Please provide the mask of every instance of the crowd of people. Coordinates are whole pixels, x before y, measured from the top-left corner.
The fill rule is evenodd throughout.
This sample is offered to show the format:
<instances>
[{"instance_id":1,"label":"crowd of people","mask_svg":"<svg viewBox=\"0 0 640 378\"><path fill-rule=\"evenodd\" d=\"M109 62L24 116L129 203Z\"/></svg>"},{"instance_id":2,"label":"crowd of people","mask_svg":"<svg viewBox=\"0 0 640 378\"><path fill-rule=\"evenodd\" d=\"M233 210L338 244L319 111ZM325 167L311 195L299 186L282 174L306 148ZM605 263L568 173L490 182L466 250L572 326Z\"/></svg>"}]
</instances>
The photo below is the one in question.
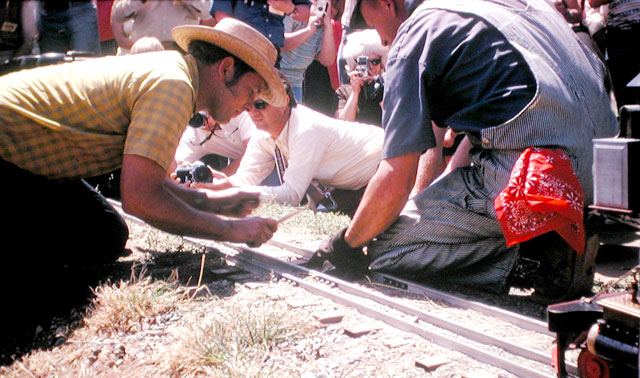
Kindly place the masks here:
<instances>
[{"instance_id":1,"label":"crowd of people","mask_svg":"<svg viewBox=\"0 0 640 378\"><path fill-rule=\"evenodd\" d=\"M634 42L640 29L640 0L578 1L516 0L252 0L151 0L79 1L4 1L1 55L7 60L29 53L85 51L94 57L70 63L22 70L0 76L0 162L6 183L1 192L11 203L5 213L11 235L39 234L29 247L8 243L20 252L7 256L17 275L37 255L47 270L72 264L112 262L122 255L128 235L126 223L87 179L119 171L119 194L124 211L170 233L260 246L278 230L275 220L249 216L262 200L297 205L304 202L352 216L351 224L323 243L307 266L359 274L373 269L415 279L467 285L505 294L512 286L532 287L541 300L560 300L586 293L585 278L598 250L583 210L592 202L592 139L617 135L617 106L638 102L637 89L625 86L640 71ZM211 182L181 183L174 170L213 157L222 158L210 164ZM332 100L329 112L313 105L313 100L328 94L304 90L314 81L323 82ZM587 5L591 10L609 8L600 19L607 33L603 39L588 20ZM559 238L542 250L531 246L551 234ZM331 200L333 207L314 199L314 191ZM310 69L315 61L321 64L323 76ZM6 22L18 24L12 37Z\"/></svg>"}]
</instances>

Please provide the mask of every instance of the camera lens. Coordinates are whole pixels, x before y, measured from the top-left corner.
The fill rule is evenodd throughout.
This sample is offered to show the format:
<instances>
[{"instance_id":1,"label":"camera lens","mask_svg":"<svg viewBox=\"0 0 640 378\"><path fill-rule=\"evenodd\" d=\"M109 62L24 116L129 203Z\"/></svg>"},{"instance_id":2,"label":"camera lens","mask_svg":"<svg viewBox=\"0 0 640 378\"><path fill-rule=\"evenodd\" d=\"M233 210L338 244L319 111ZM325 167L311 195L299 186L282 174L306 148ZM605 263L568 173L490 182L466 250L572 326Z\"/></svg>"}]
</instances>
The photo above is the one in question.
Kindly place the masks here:
<instances>
[{"instance_id":1,"label":"camera lens","mask_svg":"<svg viewBox=\"0 0 640 378\"><path fill-rule=\"evenodd\" d=\"M196 113L191 117L191 118L188 123L188 125L192 127L197 128L204 126L205 122L207 118L207 113L201 111Z\"/></svg>"},{"instance_id":2,"label":"camera lens","mask_svg":"<svg viewBox=\"0 0 640 378\"><path fill-rule=\"evenodd\" d=\"M194 166L192 172L193 178L195 182L208 183L213 181L213 176L210 170L207 166Z\"/></svg>"}]
</instances>

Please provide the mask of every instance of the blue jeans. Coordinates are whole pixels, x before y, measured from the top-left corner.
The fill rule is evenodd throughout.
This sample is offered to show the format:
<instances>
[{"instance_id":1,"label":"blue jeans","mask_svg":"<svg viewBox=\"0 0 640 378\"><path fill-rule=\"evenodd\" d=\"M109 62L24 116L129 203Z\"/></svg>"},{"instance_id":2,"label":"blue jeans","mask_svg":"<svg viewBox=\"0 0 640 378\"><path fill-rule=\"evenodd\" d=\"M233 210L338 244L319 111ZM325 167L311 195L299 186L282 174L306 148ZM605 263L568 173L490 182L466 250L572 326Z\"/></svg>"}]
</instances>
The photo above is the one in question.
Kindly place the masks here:
<instances>
[{"instance_id":1,"label":"blue jeans","mask_svg":"<svg viewBox=\"0 0 640 378\"><path fill-rule=\"evenodd\" d=\"M96 6L90 2L85 5L75 6L61 12L52 12L44 10L41 13L39 28L40 32L40 37L38 42L41 53L50 52L56 52L65 53L71 50L86 52L90 52L97 56L101 55L98 30L97 11Z\"/></svg>"}]
</instances>

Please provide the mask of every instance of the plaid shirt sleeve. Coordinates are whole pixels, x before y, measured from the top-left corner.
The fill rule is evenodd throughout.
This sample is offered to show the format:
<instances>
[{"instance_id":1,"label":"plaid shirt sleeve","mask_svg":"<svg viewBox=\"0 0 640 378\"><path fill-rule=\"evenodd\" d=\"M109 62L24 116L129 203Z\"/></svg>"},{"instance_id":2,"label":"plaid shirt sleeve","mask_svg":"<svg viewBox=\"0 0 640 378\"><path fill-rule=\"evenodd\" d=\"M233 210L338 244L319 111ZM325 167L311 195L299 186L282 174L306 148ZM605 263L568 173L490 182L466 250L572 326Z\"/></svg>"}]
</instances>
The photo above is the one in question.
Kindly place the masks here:
<instances>
[{"instance_id":1,"label":"plaid shirt sleeve","mask_svg":"<svg viewBox=\"0 0 640 378\"><path fill-rule=\"evenodd\" d=\"M124 153L137 155L152 159L167 171L172 161L180 138L194 109L195 97L194 89L186 82L182 80L166 79L144 81L137 90L139 95L133 97L131 120L127 134Z\"/></svg>"}]
</instances>

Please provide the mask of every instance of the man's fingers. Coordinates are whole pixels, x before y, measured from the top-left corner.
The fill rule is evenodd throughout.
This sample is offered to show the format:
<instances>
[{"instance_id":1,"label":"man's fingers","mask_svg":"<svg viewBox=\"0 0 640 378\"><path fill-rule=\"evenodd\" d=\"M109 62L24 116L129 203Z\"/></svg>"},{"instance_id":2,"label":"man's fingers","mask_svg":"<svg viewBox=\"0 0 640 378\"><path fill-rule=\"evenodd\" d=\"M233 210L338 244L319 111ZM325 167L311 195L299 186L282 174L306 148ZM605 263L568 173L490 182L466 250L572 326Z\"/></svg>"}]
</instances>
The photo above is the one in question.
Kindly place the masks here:
<instances>
[{"instance_id":1,"label":"man's fingers","mask_svg":"<svg viewBox=\"0 0 640 378\"><path fill-rule=\"evenodd\" d=\"M278 227L278 223L276 220L270 219L265 219L266 223L265 223L270 230L271 232L271 236L277 231Z\"/></svg>"}]
</instances>

